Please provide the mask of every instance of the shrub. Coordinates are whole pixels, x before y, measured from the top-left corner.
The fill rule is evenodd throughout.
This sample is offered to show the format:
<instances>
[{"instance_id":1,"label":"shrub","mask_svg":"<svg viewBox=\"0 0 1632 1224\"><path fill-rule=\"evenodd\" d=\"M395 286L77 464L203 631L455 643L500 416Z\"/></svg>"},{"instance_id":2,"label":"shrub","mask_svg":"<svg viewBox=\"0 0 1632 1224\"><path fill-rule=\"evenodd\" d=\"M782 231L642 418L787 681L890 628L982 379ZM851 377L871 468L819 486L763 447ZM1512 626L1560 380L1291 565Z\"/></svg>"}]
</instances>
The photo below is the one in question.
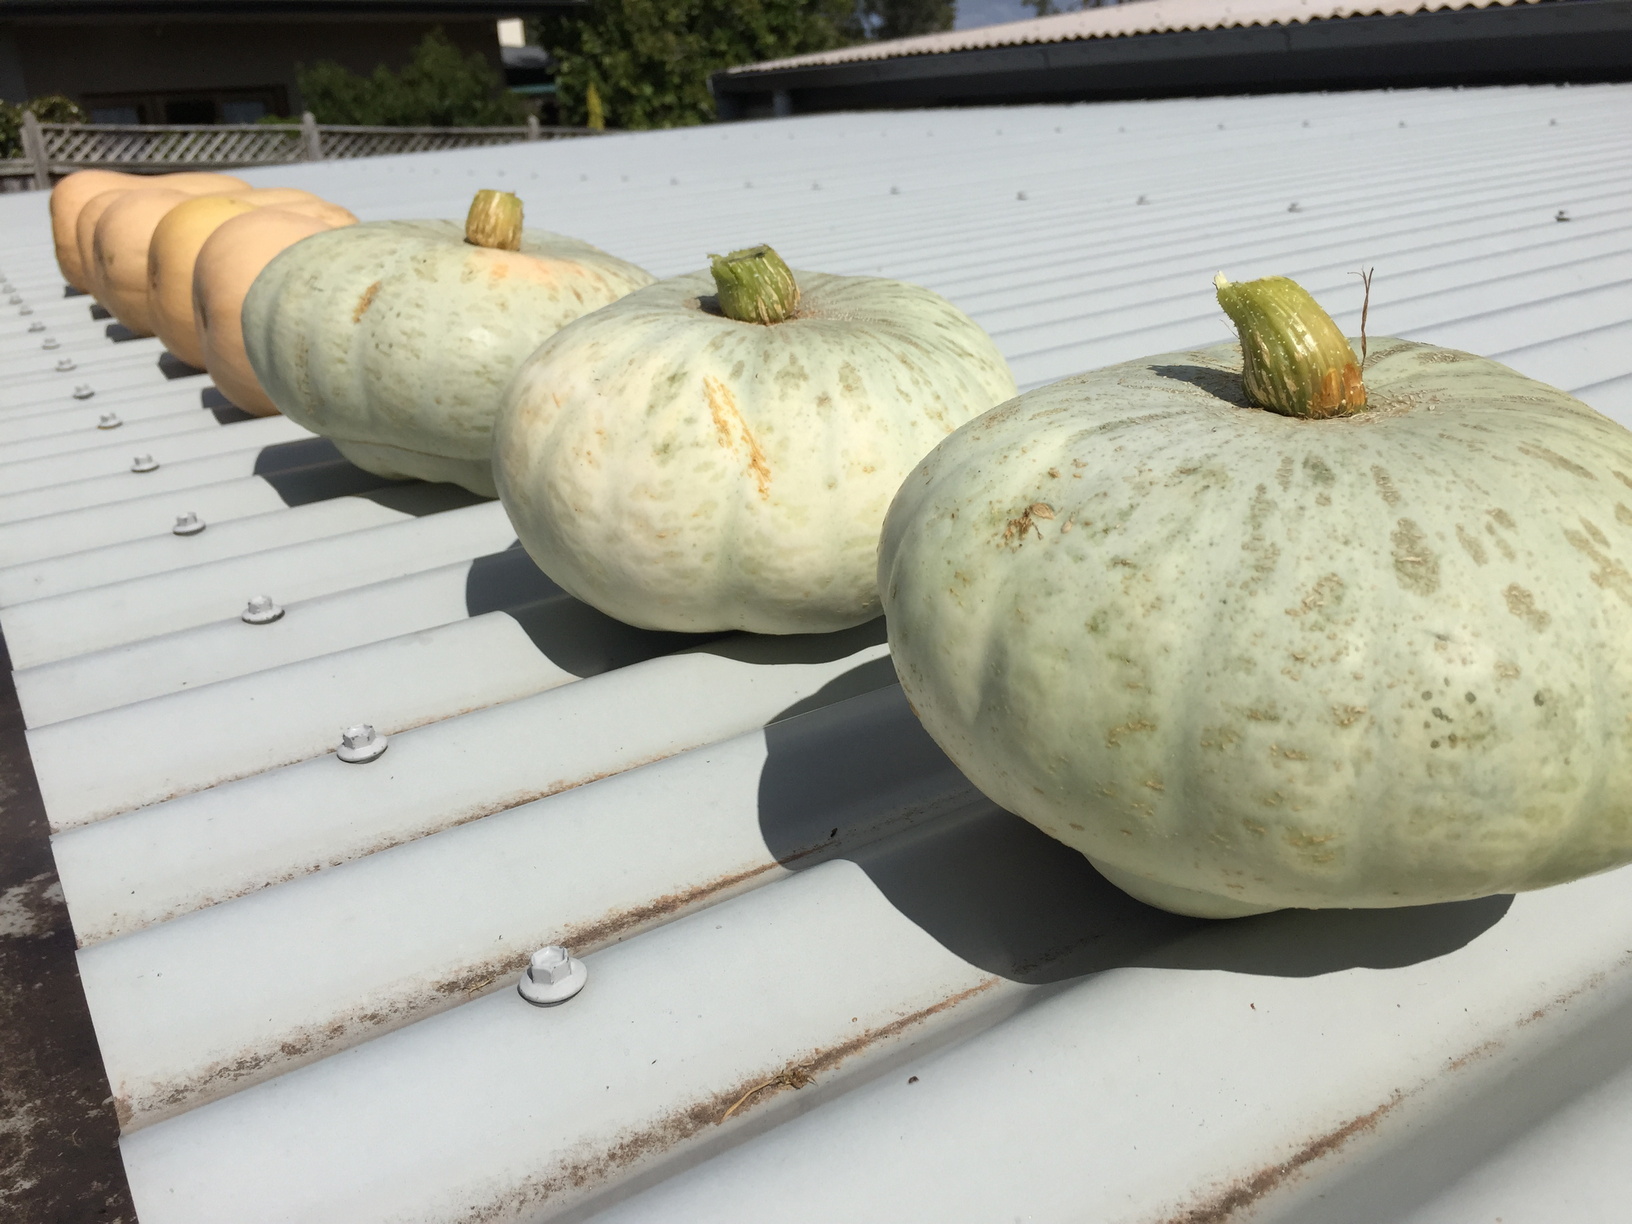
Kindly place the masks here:
<instances>
[{"instance_id":1,"label":"shrub","mask_svg":"<svg viewBox=\"0 0 1632 1224\"><path fill-rule=\"evenodd\" d=\"M307 108L320 123L389 126L482 126L524 123L528 111L522 99L503 91L503 78L481 54L463 55L439 28L426 35L415 50L411 61L397 73L380 64L371 75L361 76L330 60L297 68L297 85Z\"/></svg>"}]
</instances>

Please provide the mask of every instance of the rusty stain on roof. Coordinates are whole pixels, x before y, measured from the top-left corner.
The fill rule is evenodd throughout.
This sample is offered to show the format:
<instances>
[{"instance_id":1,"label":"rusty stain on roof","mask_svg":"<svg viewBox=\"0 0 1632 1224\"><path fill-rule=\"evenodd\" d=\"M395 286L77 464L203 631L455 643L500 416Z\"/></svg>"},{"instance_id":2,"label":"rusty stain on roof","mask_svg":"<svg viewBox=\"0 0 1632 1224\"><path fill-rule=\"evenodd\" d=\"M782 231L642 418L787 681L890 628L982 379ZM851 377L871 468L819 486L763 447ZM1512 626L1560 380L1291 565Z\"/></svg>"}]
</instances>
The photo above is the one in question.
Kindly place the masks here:
<instances>
[{"instance_id":1,"label":"rusty stain on roof","mask_svg":"<svg viewBox=\"0 0 1632 1224\"><path fill-rule=\"evenodd\" d=\"M819 1076L853 1057L900 1036L929 1019L985 993L1003 980L993 976L925 1007L869 1029L844 1042L801 1055L775 1068L744 1077L706 1097L677 1108L639 1129L622 1134L613 1141L566 1162L542 1178L458 1216L455 1224L486 1224L518 1217L525 1211L573 1195L581 1195L620 1176L627 1176L632 1167L654 1159L720 1124L733 1109L738 1120L774 1097L773 1093L759 1093L742 1102L755 1087L767 1082Z\"/></svg>"}]
</instances>

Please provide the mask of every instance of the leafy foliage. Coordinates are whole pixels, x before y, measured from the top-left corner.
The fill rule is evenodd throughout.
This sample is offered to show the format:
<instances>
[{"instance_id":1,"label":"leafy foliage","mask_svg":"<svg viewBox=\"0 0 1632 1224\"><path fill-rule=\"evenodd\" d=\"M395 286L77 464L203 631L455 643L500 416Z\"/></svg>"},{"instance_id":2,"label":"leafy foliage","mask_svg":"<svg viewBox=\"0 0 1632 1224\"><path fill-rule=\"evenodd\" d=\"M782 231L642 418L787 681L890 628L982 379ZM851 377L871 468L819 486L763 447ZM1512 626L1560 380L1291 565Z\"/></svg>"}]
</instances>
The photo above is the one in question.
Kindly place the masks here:
<instances>
[{"instance_id":1,"label":"leafy foliage","mask_svg":"<svg viewBox=\"0 0 1632 1224\"><path fill-rule=\"evenodd\" d=\"M870 39L893 39L937 32L952 28L956 15L956 0L860 0L850 27ZM1051 0L1027 0L1027 2L1047 3Z\"/></svg>"},{"instance_id":2,"label":"leafy foliage","mask_svg":"<svg viewBox=\"0 0 1632 1224\"><path fill-rule=\"evenodd\" d=\"M0 158L14 158L23 156L21 136L22 119L25 111L32 111L43 123L86 123L89 115L76 103L63 95L45 95L20 105L0 101Z\"/></svg>"},{"instance_id":3,"label":"leafy foliage","mask_svg":"<svg viewBox=\"0 0 1632 1224\"><path fill-rule=\"evenodd\" d=\"M609 126L628 129L691 125L714 119L715 107L706 82L710 73L733 65L833 48L865 35L855 22L855 0L591 0L586 12L542 17L533 24L535 37L557 62L557 100L564 123L583 124L587 121L589 87L594 86ZM952 0L905 0L909 3L942 5L950 12Z\"/></svg>"},{"instance_id":4,"label":"leafy foliage","mask_svg":"<svg viewBox=\"0 0 1632 1224\"><path fill-rule=\"evenodd\" d=\"M504 91L502 77L481 54L463 55L438 27L419 43L409 64L396 73L380 64L370 76L361 76L330 60L297 67L296 81L307 108L320 123L395 126L482 126L524 123L527 112L524 101Z\"/></svg>"}]
</instances>

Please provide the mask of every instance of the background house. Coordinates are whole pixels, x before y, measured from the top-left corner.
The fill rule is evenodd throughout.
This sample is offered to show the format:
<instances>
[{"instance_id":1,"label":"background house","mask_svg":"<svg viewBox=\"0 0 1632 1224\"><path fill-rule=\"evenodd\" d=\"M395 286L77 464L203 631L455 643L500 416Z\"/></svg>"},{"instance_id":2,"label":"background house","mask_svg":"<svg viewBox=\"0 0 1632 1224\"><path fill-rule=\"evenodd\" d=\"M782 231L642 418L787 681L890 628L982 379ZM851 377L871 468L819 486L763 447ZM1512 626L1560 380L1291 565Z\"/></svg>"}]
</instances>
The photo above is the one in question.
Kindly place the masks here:
<instances>
[{"instance_id":1,"label":"background house","mask_svg":"<svg viewBox=\"0 0 1632 1224\"><path fill-rule=\"evenodd\" d=\"M1632 0L1150 0L1144 3L1089 7L1042 18L872 43L731 68L710 78L720 116L729 119L841 110L1351 89L1616 81L1632 78Z\"/></svg>"},{"instance_id":2,"label":"background house","mask_svg":"<svg viewBox=\"0 0 1632 1224\"><path fill-rule=\"evenodd\" d=\"M297 65L331 59L357 72L370 73L378 64L400 67L427 32L439 26L461 51L482 53L498 70L504 69L495 20L569 6L574 0L0 0L0 98L14 102L49 94L64 94L84 106L95 123L251 123L268 114L298 114L303 108L295 78Z\"/></svg>"}]
</instances>

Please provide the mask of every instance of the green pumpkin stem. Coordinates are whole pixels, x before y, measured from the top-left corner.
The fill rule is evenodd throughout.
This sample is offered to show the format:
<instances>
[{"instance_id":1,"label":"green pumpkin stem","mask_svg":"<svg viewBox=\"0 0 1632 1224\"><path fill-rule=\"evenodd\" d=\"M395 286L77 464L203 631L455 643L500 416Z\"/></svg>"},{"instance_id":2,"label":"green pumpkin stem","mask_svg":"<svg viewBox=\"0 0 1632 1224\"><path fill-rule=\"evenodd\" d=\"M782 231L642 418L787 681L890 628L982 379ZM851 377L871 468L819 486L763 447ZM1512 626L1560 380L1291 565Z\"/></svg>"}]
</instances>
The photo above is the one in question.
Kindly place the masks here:
<instances>
[{"instance_id":1,"label":"green pumpkin stem","mask_svg":"<svg viewBox=\"0 0 1632 1224\"><path fill-rule=\"evenodd\" d=\"M1254 406L1283 415L1315 419L1354 414L1367 406L1360 365L1347 338L1307 291L1287 277L1271 277L1233 285L1220 272L1215 279L1218 300L1237 330L1243 353L1243 384L1247 398Z\"/></svg>"},{"instance_id":2,"label":"green pumpkin stem","mask_svg":"<svg viewBox=\"0 0 1632 1224\"><path fill-rule=\"evenodd\" d=\"M483 188L476 193L467 216L466 225L466 241L470 244L491 249L515 251L521 248L523 217L523 204L516 194Z\"/></svg>"},{"instance_id":3,"label":"green pumpkin stem","mask_svg":"<svg viewBox=\"0 0 1632 1224\"><path fill-rule=\"evenodd\" d=\"M793 314L799 299L799 290L792 271L770 246L762 245L721 255L709 255L720 310L728 317L738 321L770 325L781 322Z\"/></svg>"}]
</instances>

